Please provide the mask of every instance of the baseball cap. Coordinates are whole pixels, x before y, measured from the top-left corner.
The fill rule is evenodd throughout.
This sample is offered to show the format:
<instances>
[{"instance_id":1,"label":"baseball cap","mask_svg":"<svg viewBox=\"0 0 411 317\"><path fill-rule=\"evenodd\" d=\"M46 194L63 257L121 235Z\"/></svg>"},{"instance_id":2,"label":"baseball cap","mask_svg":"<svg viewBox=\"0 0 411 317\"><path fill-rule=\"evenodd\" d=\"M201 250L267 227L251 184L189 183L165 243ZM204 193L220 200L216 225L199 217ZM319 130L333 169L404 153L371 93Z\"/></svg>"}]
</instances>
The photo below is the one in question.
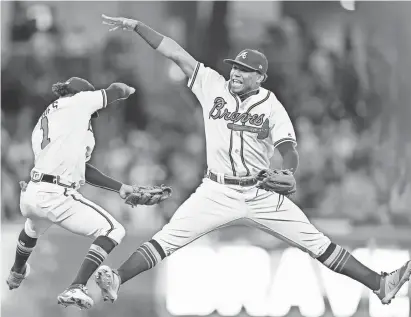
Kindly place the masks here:
<instances>
[{"instance_id":1,"label":"baseball cap","mask_svg":"<svg viewBox=\"0 0 411 317\"><path fill-rule=\"evenodd\" d=\"M232 65L235 64L243 66L247 68L258 72L265 75L268 69L268 62L266 56L262 53L256 50L250 49L244 49L237 55L235 59L224 59L224 62Z\"/></svg>"},{"instance_id":2,"label":"baseball cap","mask_svg":"<svg viewBox=\"0 0 411 317\"><path fill-rule=\"evenodd\" d=\"M93 85L91 83L84 79L77 77L72 77L65 82L70 88L71 89L76 92L87 91L94 91L95 89Z\"/></svg>"}]
</instances>

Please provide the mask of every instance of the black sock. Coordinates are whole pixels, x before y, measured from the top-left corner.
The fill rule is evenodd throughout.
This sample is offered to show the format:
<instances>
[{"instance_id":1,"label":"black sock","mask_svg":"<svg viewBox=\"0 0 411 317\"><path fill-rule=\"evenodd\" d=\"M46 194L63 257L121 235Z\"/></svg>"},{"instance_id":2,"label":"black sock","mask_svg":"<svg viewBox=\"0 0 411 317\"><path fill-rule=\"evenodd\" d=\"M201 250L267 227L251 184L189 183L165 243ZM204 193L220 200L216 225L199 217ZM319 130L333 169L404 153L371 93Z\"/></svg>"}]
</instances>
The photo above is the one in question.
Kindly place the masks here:
<instances>
[{"instance_id":1,"label":"black sock","mask_svg":"<svg viewBox=\"0 0 411 317\"><path fill-rule=\"evenodd\" d=\"M151 240L143 244L122 264L118 270L118 273L121 279L121 284L124 284L125 282L139 274L152 268L167 256L157 241Z\"/></svg>"},{"instance_id":2,"label":"black sock","mask_svg":"<svg viewBox=\"0 0 411 317\"><path fill-rule=\"evenodd\" d=\"M22 271L37 242L37 238L32 238L27 235L24 229L20 232L20 233L17 244L16 250L15 261L12 270L19 273L23 273Z\"/></svg>"},{"instance_id":3,"label":"black sock","mask_svg":"<svg viewBox=\"0 0 411 317\"><path fill-rule=\"evenodd\" d=\"M319 257L316 259L335 272L345 275L361 283L366 286L372 290L378 290L380 287L380 282L381 276L377 273L365 266L351 255L349 252L340 246L333 243L332 242L325 252Z\"/></svg>"},{"instance_id":4,"label":"black sock","mask_svg":"<svg viewBox=\"0 0 411 317\"><path fill-rule=\"evenodd\" d=\"M104 236L98 236L91 246L84 260L76 277L71 285L78 284L86 285L90 277L106 258L110 252L114 249L117 244L111 238Z\"/></svg>"}]
</instances>

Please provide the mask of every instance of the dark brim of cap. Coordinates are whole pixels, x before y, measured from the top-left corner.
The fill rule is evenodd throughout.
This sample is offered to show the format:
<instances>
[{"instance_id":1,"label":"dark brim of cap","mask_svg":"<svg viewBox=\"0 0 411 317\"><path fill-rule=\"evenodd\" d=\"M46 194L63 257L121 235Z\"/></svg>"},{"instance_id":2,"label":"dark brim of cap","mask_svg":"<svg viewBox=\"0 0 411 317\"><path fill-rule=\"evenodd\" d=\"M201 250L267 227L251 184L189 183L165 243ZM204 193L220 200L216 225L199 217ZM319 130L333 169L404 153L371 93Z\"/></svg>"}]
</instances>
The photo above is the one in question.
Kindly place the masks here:
<instances>
[{"instance_id":1,"label":"dark brim of cap","mask_svg":"<svg viewBox=\"0 0 411 317\"><path fill-rule=\"evenodd\" d=\"M240 65L244 67L253 71L254 71L258 72L262 74L264 73L260 70L252 67L244 63L231 59L224 59L223 61L228 64L232 65L235 64Z\"/></svg>"}]
</instances>

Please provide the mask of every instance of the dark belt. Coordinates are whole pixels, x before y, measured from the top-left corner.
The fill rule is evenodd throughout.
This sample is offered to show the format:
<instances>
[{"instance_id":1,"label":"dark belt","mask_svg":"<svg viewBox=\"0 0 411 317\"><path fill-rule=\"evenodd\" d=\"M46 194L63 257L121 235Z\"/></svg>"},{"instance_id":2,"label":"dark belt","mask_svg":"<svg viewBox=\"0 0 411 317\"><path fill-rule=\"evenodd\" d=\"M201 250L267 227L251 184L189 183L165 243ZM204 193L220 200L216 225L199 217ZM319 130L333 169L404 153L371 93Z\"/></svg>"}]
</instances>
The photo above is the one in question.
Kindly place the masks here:
<instances>
[{"instance_id":1,"label":"dark belt","mask_svg":"<svg viewBox=\"0 0 411 317\"><path fill-rule=\"evenodd\" d=\"M224 176L224 184L231 185L248 186L252 186L258 183L255 177L250 176L242 177L238 177ZM210 171L209 170L207 174L206 172L206 176L210 179L216 182L218 182L218 176L214 173Z\"/></svg>"},{"instance_id":2,"label":"dark belt","mask_svg":"<svg viewBox=\"0 0 411 317\"><path fill-rule=\"evenodd\" d=\"M37 174L34 178L32 175L31 180L31 181L36 182L43 182L55 184L63 187L70 188L76 188L76 183L71 183L70 185L66 184L60 182L60 178L61 177L48 174L41 173L40 176L37 172Z\"/></svg>"}]
</instances>

